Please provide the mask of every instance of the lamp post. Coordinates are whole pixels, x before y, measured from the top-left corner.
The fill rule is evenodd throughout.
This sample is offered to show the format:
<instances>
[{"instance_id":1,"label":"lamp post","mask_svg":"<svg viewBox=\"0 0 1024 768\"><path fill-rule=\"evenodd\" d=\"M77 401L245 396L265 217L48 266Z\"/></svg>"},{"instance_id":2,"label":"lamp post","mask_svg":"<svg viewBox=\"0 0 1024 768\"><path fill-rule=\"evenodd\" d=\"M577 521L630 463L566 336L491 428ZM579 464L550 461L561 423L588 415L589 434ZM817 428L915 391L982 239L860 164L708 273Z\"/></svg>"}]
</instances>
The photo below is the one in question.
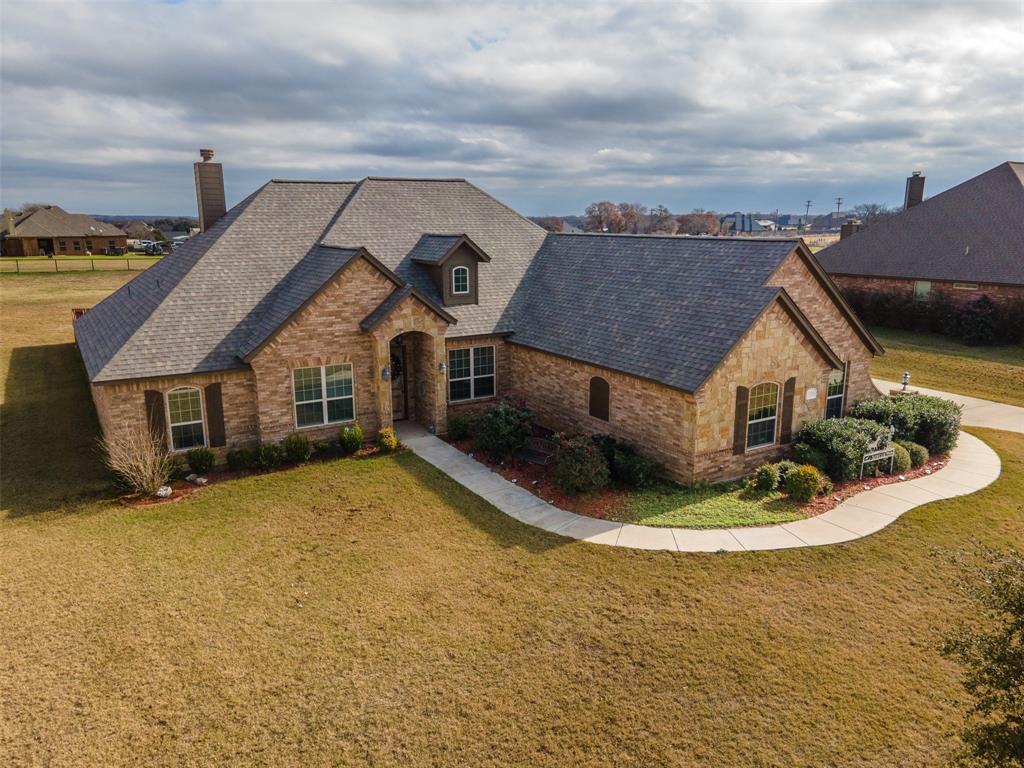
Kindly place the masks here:
<instances>
[{"instance_id":1,"label":"lamp post","mask_svg":"<svg viewBox=\"0 0 1024 768\"><path fill-rule=\"evenodd\" d=\"M911 376L909 371L904 371L902 378L902 391L906 393L910 380Z\"/></svg>"}]
</instances>

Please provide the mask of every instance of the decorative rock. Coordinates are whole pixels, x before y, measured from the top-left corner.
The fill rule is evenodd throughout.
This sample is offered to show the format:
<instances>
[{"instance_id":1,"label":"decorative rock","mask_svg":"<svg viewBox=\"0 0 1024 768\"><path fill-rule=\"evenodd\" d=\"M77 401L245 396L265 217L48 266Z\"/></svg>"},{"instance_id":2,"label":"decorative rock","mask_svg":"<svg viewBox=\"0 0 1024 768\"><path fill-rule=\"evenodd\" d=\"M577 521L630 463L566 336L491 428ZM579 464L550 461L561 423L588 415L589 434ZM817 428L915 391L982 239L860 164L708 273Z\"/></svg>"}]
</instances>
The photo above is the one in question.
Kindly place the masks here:
<instances>
[{"instance_id":1,"label":"decorative rock","mask_svg":"<svg viewBox=\"0 0 1024 768\"><path fill-rule=\"evenodd\" d=\"M898 477L899 480L902 481L906 480L906 476L901 474Z\"/></svg>"},{"instance_id":2,"label":"decorative rock","mask_svg":"<svg viewBox=\"0 0 1024 768\"><path fill-rule=\"evenodd\" d=\"M932 470L928 469L926 469L925 472L926 475L928 475L932 474Z\"/></svg>"},{"instance_id":3,"label":"decorative rock","mask_svg":"<svg viewBox=\"0 0 1024 768\"><path fill-rule=\"evenodd\" d=\"M532 485L536 486L538 485L540 481L538 480L534 480L533 482L532 480Z\"/></svg>"},{"instance_id":4,"label":"decorative rock","mask_svg":"<svg viewBox=\"0 0 1024 768\"><path fill-rule=\"evenodd\" d=\"M197 486L203 486L208 483L208 479L204 477L197 477L194 482Z\"/></svg>"},{"instance_id":5,"label":"decorative rock","mask_svg":"<svg viewBox=\"0 0 1024 768\"><path fill-rule=\"evenodd\" d=\"M514 484L516 484L518 483L518 479L514 478L509 481Z\"/></svg>"},{"instance_id":6,"label":"decorative rock","mask_svg":"<svg viewBox=\"0 0 1024 768\"><path fill-rule=\"evenodd\" d=\"M185 477L185 480L189 482L193 482L197 479L198 475L194 473L191 473Z\"/></svg>"},{"instance_id":7,"label":"decorative rock","mask_svg":"<svg viewBox=\"0 0 1024 768\"><path fill-rule=\"evenodd\" d=\"M155 495L159 498L167 498L171 496L173 492L171 487L164 485L157 490Z\"/></svg>"}]
</instances>

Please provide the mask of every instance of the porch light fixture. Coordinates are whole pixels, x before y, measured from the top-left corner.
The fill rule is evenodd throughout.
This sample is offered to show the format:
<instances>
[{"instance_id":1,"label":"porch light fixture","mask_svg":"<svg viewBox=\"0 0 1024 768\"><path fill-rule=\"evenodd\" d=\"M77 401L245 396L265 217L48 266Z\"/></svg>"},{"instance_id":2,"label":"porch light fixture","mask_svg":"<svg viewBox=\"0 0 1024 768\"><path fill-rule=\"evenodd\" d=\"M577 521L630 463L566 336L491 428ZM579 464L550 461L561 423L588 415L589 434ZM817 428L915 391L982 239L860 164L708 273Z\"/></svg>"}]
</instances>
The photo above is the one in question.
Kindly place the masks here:
<instances>
[{"instance_id":1,"label":"porch light fixture","mask_svg":"<svg viewBox=\"0 0 1024 768\"><path fill-rule=\"evenodd\" d=\"M385 366L381 370L381 377L383 381L389 381L391 376L389 368Z\"/></svg>"},{"instance_id":2,"label":"porch light fixture","mask_svg":"<svg viewBox=\"0 0 1024 768\"><path fill-rule=\"evenodd\" d=\"M438 371L442 373L443 373L447 370L447 366L445 362L444 363L443 361L438 363Z\"/></svg>"},{"instance_id":3,"label":"porch light fixture","mask_svg":"<svg viewBox=\"0 0 1024 768\"><path fill-rule=\"evenodd\" d=\"M904 371L902 378L902 391L906 392L910 381L911 376L909 371Z\"/></svg>"}]
</instances>

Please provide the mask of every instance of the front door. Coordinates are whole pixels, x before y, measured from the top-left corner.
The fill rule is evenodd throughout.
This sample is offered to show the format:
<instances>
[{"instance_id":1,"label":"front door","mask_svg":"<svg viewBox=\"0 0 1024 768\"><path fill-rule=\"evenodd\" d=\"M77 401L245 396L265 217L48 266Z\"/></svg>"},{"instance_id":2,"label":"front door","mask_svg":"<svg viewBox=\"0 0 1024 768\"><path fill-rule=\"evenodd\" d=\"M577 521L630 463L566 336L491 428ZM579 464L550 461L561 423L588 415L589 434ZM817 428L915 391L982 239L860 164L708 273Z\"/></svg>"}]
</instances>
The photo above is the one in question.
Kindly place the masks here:
<instances>
[{"instance_id":1,"label":"front door","mask_svg":"<svg viewBox=\"0 0 1024 768\"><path fill-rule=\"evenodd\" d=\"M408 379L406 363L406 352L404 338L400 336L391 341L390 348L391 389L392 395L392 417L394 421L408 419Z\"/></svg>"}]
</instances>

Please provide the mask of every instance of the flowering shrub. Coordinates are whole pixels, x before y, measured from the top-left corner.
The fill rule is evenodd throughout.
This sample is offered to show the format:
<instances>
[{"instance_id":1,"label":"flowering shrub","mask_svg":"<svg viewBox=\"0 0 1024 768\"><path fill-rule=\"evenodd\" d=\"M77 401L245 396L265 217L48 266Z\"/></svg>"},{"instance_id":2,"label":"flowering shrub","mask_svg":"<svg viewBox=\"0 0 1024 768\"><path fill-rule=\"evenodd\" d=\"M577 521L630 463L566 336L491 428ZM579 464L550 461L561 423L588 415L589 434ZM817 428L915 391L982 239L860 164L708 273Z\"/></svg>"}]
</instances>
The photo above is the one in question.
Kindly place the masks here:
<instances>
[{"instance_id":1,"label":"flowering shrub","mask_svg":"<svg viewBox=\"0 0 1024 768\"><path fill-rule=\"evenodd\" d=\"M362 446L364 438L364 434L360 424L349 425L339 428L339 445L340 451L344 454L352 454L359 450Z\"/></svg>"},{"instance_id":2,"label":"flowering shrub","mask_svg":"<svg viewBox=\"0 0 1024 768\"><path fill-rule=\"evenodd\" d=\"M568 436L564 433L559 433L555 438L558 445L554 475L555 482L563 492L570 494L593 493L607 485L610 477L608 461L590 434Z\"/></svg>"},{"instance_id":3,"label":"flowering shrub","mask_svg":"<svg viewBox=\"0 0 1024 768\"><path fill-rule=\"evenodd\" d=\"M474 420L474 441L476 448L487 452L496 460L503 460L508 458L521 448L531 431L532 414L523 401L506 396L502 401L488 408Z\"/></svg>"},{"instance_id":4,"label":"flowering shrub","mask_svg":"<svg viewBox=\"0 0 1024 768\"><path fill-rule=\"evenodd\" d=\"M378 431L378 447L383 452L390 452L396 450L400 444L398 439L392 427L384 427Z\"/></svg>"}]
</instances>

